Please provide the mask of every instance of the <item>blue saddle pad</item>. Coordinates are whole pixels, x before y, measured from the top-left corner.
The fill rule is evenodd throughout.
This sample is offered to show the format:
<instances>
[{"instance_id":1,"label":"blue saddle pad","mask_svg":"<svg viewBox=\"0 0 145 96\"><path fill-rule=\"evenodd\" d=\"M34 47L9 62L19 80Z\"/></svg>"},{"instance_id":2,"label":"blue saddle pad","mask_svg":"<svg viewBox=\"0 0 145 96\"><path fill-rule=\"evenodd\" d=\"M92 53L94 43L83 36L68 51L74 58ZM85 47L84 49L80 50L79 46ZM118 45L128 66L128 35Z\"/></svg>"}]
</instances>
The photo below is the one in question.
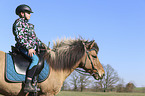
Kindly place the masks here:
<instances>
[{"instance_id":1,"label":"blue saddle pad","mask_svg":"<svg viewBox=\"0 0 145 96\"><path fill-rule=\"evenodd\" d=\"M15 69L11 55L8 53L6 53L6 67L5 67L6 69L5 73L6 77L5 75L6 79L7 80L11 82L21 82L25 81L25 75L19 74L15 71ZM48 65L45 59L44 63L44 67L40 73L38 77L38 82L43 82L46 78L47 80L47 78L49 75L49 63Z\"/></svg>"}]
</instances>

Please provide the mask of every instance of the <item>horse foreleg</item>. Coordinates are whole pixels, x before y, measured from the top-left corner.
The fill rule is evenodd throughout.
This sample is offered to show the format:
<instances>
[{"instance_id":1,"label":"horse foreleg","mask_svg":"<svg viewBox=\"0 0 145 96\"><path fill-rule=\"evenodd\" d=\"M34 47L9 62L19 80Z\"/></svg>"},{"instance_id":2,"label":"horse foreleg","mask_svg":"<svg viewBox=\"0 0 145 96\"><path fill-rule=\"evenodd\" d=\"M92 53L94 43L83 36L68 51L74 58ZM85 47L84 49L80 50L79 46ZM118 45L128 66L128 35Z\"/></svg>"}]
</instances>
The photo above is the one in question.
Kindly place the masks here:
<instances>
[{"instance_id":1,"label":"horse foreleg","mask_svg":"<svg viewBox=\"0 0 145 96\"><path fill-rule=\"evenodd\" d=\"M54 94L47 93L47 95L45 96L54 96Z\"/></svg>"}]
</instances>

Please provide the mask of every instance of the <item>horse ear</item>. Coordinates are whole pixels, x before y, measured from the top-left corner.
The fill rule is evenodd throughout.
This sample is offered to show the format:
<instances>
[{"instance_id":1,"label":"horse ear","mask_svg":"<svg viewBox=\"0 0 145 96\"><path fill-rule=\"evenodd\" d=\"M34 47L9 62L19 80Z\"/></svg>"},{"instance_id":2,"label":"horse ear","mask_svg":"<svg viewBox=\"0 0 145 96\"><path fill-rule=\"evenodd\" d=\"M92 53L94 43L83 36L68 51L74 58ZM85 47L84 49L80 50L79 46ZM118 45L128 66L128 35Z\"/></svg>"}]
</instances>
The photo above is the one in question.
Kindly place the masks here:
<instances>
[{"instance_id":1,"label":"horse ear","mask_svg":"<svg viewBox=\"0 0 145 96\"><path fill-rule=\"evenodd\" d=\"M92 49L93 45L94 47L95 41L96 40L94 40L90 41L87 45L87 49Z\"/></svg>"}]
</instances>

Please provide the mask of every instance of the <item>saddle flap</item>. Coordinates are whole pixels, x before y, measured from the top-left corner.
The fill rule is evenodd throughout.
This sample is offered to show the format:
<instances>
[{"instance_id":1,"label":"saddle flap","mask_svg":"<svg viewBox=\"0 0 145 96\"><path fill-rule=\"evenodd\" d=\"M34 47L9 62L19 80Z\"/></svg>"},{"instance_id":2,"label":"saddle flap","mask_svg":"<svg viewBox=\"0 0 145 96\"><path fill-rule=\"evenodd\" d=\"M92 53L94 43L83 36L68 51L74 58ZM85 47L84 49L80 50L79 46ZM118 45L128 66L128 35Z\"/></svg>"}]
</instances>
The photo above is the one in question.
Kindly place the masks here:
<instances>
[{"instance_id":1,"label":"saddle flap","mask_svg":"<svg viewBox=\"0 0 145 96\"><path fill-rule=\"evenodd\" d=\"M31 62L31 59L30 59L22 54L19 50L20 49L15 48L17 47L11 46L12 48L12 52L9 54L12 56L13 62L15 69L15 71L19 74L26 75L27 68L28 68Z\"/></svg>"},{"instance_id":2,"label":"saddle flap","mask_svg":"<svg viewBox=\"0 0 145 96\"><path fill-rule=\"evenodd\" d=\"M12 55L13 60L14 64L15 70L18 74L26 75L27 68L29 67L30 63L31 63L28 59L24 58L25 57L20 54L16 54L18 55Z\"/></svg>"}]
</instances>

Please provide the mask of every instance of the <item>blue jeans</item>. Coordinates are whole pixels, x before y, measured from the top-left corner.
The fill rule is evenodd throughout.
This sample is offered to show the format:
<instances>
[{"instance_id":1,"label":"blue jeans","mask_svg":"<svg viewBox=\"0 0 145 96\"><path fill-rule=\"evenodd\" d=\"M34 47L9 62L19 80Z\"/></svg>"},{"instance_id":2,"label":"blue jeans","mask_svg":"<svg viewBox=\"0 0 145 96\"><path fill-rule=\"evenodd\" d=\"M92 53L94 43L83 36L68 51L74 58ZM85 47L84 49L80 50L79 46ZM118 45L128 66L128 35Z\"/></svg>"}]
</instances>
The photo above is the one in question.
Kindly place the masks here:
<instances>
[{"instance_id":1,"label":"blue jeans","mask_svg":"<svg viewBox=\"0 0 145 96\"><path fill-rule=\"evenodd\" d=\"M29 69L30 69L38 64L39 60L38 56L33 54L33 56L31 58L28 54L28 51L27 50L23 48L19 48L20 51L27 56L32 59L32 61L29 67Z\"/></svg>"}]
</instances>

